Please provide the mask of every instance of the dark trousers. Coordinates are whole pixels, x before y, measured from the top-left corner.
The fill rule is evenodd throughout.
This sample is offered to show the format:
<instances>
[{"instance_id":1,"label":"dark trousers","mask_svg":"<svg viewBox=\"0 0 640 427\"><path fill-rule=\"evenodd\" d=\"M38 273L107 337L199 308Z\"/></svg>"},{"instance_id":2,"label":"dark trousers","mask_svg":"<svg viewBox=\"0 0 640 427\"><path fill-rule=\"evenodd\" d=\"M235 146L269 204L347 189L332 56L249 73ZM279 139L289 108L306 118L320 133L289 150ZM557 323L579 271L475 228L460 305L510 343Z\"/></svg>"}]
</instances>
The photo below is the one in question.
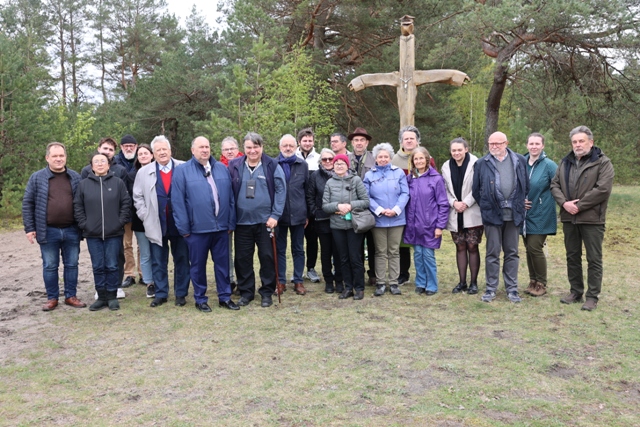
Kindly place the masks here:
<instances>
[{"instance_id":1,"label":"dark trousers","mask_svg":"<svg viewBox=\"0 0 640 427\"><path fill-rule=\"evenodd\" d=\"M274 253L271 238L267 229L266 224L245 225L237 225L234 233L235 257L234 263L235 267L238 288L243 298L250 300L254 299L256 287L255 274L253 266L253 261L256 245L258 249L258 256L260 264L260 273L261 286L258 291L262 297L270 297L275 292L277 280L274 262ZM276 227L274 233L278 232Z\"/></svg>"},{"instance_id":2,"label":"dark trousers","mask_svg":"<svg viewBox=\"0 0 640 427\"><path fill-rule=\"evenodd\" d=\"M401 246L399 250L400 256L400 270L399 277L403 277L408 280L410 276L409 272L411 265L411 247L405 247Z\"/></svg>"},{"instance_id":3,"label":"dark trousers","mask_svg":"<svg viewBox=\"0 0 640 427\"><path fill-rule=\"evenodd\" d=\"M113 292L117 290L121 282L118 273L117 253L122 245L122 236L118 236L104 239L98 238L87 238L87 246L90 254L96 291L97 290L105 290L109 292Z\"/></svg>"},{"instance_id":4,"label":"dark trousers","mask_svg":"<svg viewBox=\"0 0 640 427\"><path fill-rule=\"evenodd\" d=\"M375 244L373 234L371 229L362 235L364 236L361 246L361 252L364 257L364 253L365 243L367 248L368 260L368 268L367 273L368 277L372 278L376 278L375 267Z\"/></svg>"},{"instance_id":5,"label":"dark trousers","mask_svg":"<svg viewBox=\"0 0 640 427\"><path fill-rule=\"evenodd\" d=\"M192 234L184 238L189 249L190 271L190 276L194 291L194 298L196 303L200 304L208 302L208 297L206 296L207 286L207 276L206 271L207 267L208 255L211 254L211 258L214 263L214 273L218 297L218 300L222 302L229 301L231 293L229 273L229 233L225 230L217 232Z\"/></svg>"},{"instance_id":6,"label":"dark trousers","mask_svg":"<svg viewBox=\"0 0 640 427\"><path fill-rule=\"evenodd\" d=\"M174 292L176 297L187 297L190 279L189 272L189 252L188 247L182 236L163 236L162 247L154 243L150 243L153 279L155 286L155 294L156 298L167 298L169 290L168 275L168 269L169 249L171 253L174 263Z\"/></svg>"},{"instance_id":7,"label":"dark trousers","mask_svg":"<svg viewBox=\"0 0 640 427\"><path fill-rule=\"evenodd\" d=\"M318 236L320 245L322 273L325 283L329 284L334 283L338 284L343 282L341 263L333 235L330 231L328 233L324 232L318 233Z\"/></svg>"},{"instance_id":8,"label":"dark trousers","mask_svg":"<svg viewBox=\"0 0 640 427\"><path fill-rule=\"evenodd\" d=\"M293 259L293 284L303 283L303 274L305 258L304 249L304 233L305 229L303 224L292 226L279 224L278 229L277 237L278 267L278 275L279 283L287 284L287 259L286 255L287 243L287 237L289 233L291 237L291 255Z\"/></svg>"},{"instance_id":9,"label":"dark trousers","mask_svg":"<svg viewBox=\"0 0 640 427\"><path fill-rule=\"evenodd\" d=\"M530 234L525 235L527 236L523 236L523 241L526 251L526 257L529 274L529 279L536 281L545 285L547 284L547 261L544 252L544 244L548 235Z\"/></svg>"},{"instance_id":10,"label":"dark trousers","mask_svg":"<svg viewBox=\"0 0 640 427\"><path fill-rule=\"evenodd\" d=\"M342 273L345 284L345 290L364 290L364 267L361 248L364 234L359 233L355 233L353 229L332 229L332 233L338 252L341 264Z\"/></svg>"},{"instance_id":11,"label":"dark trousers","mask_svg":"<svg viewBox=\"0 0 640 427\"><path fill-rule=\"evenodd\" d=\"M563 223L564 240L566 252L567 268L567 273L572 292L579 295L583 295L584 291L584 283L582 263L582 249L583 243L586 253L586 257L588 265L587 274L588 289L585 296L597 300L601 291L603 272L602 245L604 236L605 226L596 224L579 224Z\"/></svg>"},{"instance_id":12,"label":"dark trousers","mask_svg":"<svg viewBox=\"0 0 640 427\"><path fill-rule=\"evenodd\" d=\"M315 268L316 263L318 254L318 239L319 237L316 229L315 218L310 218L307 226L304 230L304 236L306 244L306 265L307 269L311 269Z\"/></svg>"}]
</instances>

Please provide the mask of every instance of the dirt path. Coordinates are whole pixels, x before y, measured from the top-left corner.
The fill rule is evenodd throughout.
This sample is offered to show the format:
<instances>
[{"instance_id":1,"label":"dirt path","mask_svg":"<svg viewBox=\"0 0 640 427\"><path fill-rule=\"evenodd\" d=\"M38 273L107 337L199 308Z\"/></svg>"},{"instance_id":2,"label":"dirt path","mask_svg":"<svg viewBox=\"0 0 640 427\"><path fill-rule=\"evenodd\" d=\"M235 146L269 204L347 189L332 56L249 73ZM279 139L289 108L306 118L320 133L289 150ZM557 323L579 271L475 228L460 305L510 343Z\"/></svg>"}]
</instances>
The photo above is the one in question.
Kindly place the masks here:
<instances>
[{"instance_id":1,"label":"dirt path","mask_svg":"<svg viewBox=\"0 0 640 427\"><path fill-rule=\"evenodd\" d=\"M39 245L28 242L23 231L0 233L0 265L4 274L0 281L0 365L24 353L31 346L50 334L55 332L54 326L50 321L48 313L42 312L41 307L46 301L46 294L42 277L42 264ZM83 240L81 247L77 296L85 302L91 303L94 293L90 260L86 245ZM61 295L59 310L77 310L63 304L64 290L61 279L60 291ZM62 277L62 266L60 266L60 277Z\"/></svg>"}]
</instances>

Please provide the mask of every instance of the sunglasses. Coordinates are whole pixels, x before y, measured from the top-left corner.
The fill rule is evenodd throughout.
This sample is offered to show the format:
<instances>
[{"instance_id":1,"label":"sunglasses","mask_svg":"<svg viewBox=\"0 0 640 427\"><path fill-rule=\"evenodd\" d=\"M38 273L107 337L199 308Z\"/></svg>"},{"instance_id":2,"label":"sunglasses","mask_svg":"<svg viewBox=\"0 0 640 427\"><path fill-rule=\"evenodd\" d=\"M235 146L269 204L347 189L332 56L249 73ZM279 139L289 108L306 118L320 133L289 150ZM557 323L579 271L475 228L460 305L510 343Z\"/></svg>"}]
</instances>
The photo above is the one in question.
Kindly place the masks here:
<instances>
[{"instance_id":1,"label":"sunglasses","mask_svg":"<svg viewBox=\"0 0 640 427\"><path fill-rule=\"evenodd\" d=\"M333 158L321 158L321 161L324 162L332 162L333 160Z\"/></svg>"}]
</instances>

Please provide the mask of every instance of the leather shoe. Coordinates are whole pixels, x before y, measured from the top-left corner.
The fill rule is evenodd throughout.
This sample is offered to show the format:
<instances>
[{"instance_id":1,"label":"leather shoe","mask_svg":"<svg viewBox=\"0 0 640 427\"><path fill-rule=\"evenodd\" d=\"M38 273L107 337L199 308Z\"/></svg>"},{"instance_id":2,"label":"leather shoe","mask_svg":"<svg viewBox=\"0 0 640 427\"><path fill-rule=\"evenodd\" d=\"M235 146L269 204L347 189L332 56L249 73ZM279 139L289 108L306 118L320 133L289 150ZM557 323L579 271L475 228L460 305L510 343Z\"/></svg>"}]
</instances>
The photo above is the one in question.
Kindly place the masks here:
<instances>
[{"instance_id":1,"label":"leather shoe","mask_svg":"<svg viewBox=\"0 0 640 427\"><path fill-rule=\"evenodd\" d=\"M364 297L364 291L362 290L358 290L354 292L356 293L355 294L353 298L355 300L362 300Z\"/></svg>"},{"instance_id":2,"label":"leather shoe","mask_svg":"<svg viewBox=\"0 0 640 427\"><path fill-rule=\"evenodd\" d=\"M231 300L227 300L229 301L219 301L219 306L223 308L226 308L230 310L240 310L240 307Z\"/></svg>"},{"instance_id":3,"label":"leather shoe","mask_svg":"<svg viewBox=\"0 0 640 427\"><path fill-rule=\"evenodd\" d=\"M66 298L64 302L67 305L69 305L75 308L82 308L86 307L86 304L80 301L76 296L71 296L73 297Z\"/></svg>"},{"instance_id":4,"label":"leather shoe","mask_svg":"<svg viewBox=\"0 0 640 427\"><path fill-rule=\"evenodd\" d=\"M435 291L427 290L425 292L426 297L427 296L432 296L436 294L436 292Z\"/></svg>"},{"instance_id":5,"label":"leather shoe","mask_svg":"<svg viewBox=\"0 0 640 427\"><path fill-rule=\"evenodd\" d=\"M162 304L167 302L167 298L154 298L150 305L150 307L156 307L162 305Z\"/></svg>"},{"instance_id":6,"label":"leather shoe","mask_svg":"<svg viewBox=\"0 0 640 427\"><path fill-rule=\"evenodd\" d=\"M285 283L278 283L276 286L276 295L282 295L287 290L286 285Z\"/></svg>"},{"instance_id":7,"label":"leather shoe","mask_svg":"<svg viewBox=\"0 0 640 427\"><path fill-rule=\"evenodd\" d=\"M242 307L243 306L247 306L250 304L251 300L247 299L249 298L241 297L238 302L237 305Z\"/></svg>"},{"instance_id":8,"label":"leather shoe","mask_svg":"<svg viewBox=\"0 0 640 427\"><path fill-rule=\"evenodd\" d=\"M212 310L209 305L206 302L198 304L199 303L195 303L195 306L199 311L207 313L211 312Z\"/></svg>"},{"instance_id":9,"label":"leather shoe","mask_svg":"<svg viewBox=\"0 0 640 427\"><path fill-rule=\"evenodd\" d=\"M468 290L466 282L460 282L453 288L452 293L454 294L464 292Z\"/></svg>"},{"instance_id":10,"label":"leather shoe","mask_svg":"<svg viewBox=\"0 0 640 427\"><path fill-rule=\"evenodd\" d=\"M300 295L304 295L306 294L306 290L304 287L303 283L295 283L294 286L294 290L296 294Z\"/></svg>"},{"instance_id":11,"label":"leather shoe","mask_svg":"<svg viewBox=\"0 0 640 427\"><path fill-rule=\"evenodd\" d=\"M122 288L126 288L132 286L134 283L135 285L135 278L132 276L127 276L124 280L121 285Z\"/></svg>"},{"instance_id":12,"label":"leather shoe","mask_svg":"<svg viewBox=\"0 0 640 427\"><path fill-rule=\"evenodd\" d=\"M177 306L181 307L186 305L186 298L184 297L176 297L175 302L175 306Z\"/></svg>"},{"instance_id":13,"label":"leather shoe","mask_svg":"<svg viewBox=\"0 0 640 427\"><path fill-rule=\"evenodd\" d=\"M339 295L339 299L344 299L355 296L353 290L346 289Z\"/></svg>"},{"instance_id":14,"label":"leather shoe","mask_svg":"<svg viewBox=\"0 0 640 427\"><path fill-rule=\"evenodd\" d=\"M262 298L261 307L265 307L263 308L269 307L273 304L272 299L270 296L265 296L263 297Z\"/></svg>"},{"instance_id":15,"label":"leather shoe","mask_svg":"<svg viewBox=\"0 0 640 427\"><path fill-rule=\"evenodd\" d=\"M46 304L43 305L42 310L45 311L51 311L55 309L58 305L58 299L49 299Z\"/></svg>"},{"instance_id":16,"label":"leather shoe","mask_svg":"<svg viewBox=\"0 0 640 427\"><path fill-rule=\"evenodd\" d=\"M467 294L469 295L473 295L478 294L478 288L477 283L471 283L468 289Z\"/></svg>"}]
</instances>

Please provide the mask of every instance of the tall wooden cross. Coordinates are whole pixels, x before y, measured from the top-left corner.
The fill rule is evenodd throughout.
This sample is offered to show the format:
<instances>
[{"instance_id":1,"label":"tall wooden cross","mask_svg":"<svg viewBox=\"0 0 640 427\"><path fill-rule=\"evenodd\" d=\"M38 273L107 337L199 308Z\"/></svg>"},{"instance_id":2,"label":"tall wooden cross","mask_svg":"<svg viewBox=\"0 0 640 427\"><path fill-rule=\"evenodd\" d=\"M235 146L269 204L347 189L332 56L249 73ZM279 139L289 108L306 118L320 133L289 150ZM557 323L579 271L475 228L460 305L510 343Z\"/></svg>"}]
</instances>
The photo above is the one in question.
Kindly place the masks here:
<instances>
[{"instance_id":1,"label":"tall wooden cross","mask_svg":"<svg viewBox=\"0 0 640 427\"><path fill-rule=\"evenodd\" d=\"M441 83L458 86L464 85L470 78L462 71L446 69L428 70L415 70L415 37L413 33L413 17L406 15L401 18L400 56L400 70L389 73L366 74L354 78L349 84L349 88L356 92L368 87L385 85L397 87L397 96L400 115L400 128L409 125L414 125L415 119L415 109L417 94L417 86L429 83Z\"/></svg>"}]
</instances>

